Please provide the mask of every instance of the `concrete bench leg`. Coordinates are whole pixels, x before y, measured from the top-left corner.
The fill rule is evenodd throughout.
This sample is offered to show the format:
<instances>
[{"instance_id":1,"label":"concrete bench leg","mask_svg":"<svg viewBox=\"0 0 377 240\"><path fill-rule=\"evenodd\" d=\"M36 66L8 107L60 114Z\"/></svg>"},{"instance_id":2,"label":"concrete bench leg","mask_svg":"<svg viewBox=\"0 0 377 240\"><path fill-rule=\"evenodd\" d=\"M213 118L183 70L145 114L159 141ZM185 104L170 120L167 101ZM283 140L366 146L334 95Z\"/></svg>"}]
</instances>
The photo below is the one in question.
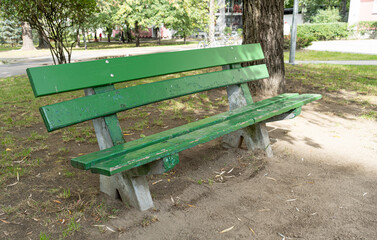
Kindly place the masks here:
<instances>
[{"instance_id":1,"label":"concrete bench leg","mask_svg":"<svg viewBox=\"0 0 377 240\"><path fill-rule=\"evenodd\" d=\"M148 183L145 176L131 176L127 172L123 173L119 173L109 177L109 176L100 175L100 190L115 199L120 197L123 202L142 211L146 210L154 206L149 189ZM97 139L100 150L106 149L114 146L114 142L111 133L117 133L118 136L123 136L117 118L116 120L116 124L108 125L104 118L98 118L93 120L93 123ZM85 89L85 95L92 95L96 93L91 87L90 89ZM119 141L124 142L123 138ZM112 131L108 131L111 127Z\"/></svg>"},{"instance_id":2,"label":"concrete bench leg","mask_svg":"<svg viewBox=\"0 0 377 240\"><path fill-rule=\"evenodd\" d=\"M240 147L242 143L242 139L245 141L246 145L249 150L261 149L266 151L267 157L272 157L273 155L268 133L265 123L258 123L243 129L227 135L223 137L223 143L225 146L236 147ZM238 85L227 86L227 91L230 110L235 109L239 107L246 106L248 102L244 95L242 88Z\"/></svg>"},{"instance_id":3,"label":"concrete bench leg","mask_svg":"<svg viewBox=\"0 0 377 240\"><path fill-rule=\"evenodd\" d=\"M130 176L126 173L119 173L112 176L108 176L100 175L100 190L115 199L120 197L122 201L131 205L131 206L143 211L148 209L154 207L147 180L146 181L146 176Z\"/></svg>"},{"instance_id":4,"label":"concrete bench leg","mask_svg":"<svg viewBox=\"0 0 377 240\"><path fill-rule=\"evenodd\" d=\"M264 150L266 153L267 157L273 157L273 154L267 129L265 123L258 123L243 129L243 134L242 134L246 145L249 150L253 150L258 149Z\"/></svg>"}]
</instances>

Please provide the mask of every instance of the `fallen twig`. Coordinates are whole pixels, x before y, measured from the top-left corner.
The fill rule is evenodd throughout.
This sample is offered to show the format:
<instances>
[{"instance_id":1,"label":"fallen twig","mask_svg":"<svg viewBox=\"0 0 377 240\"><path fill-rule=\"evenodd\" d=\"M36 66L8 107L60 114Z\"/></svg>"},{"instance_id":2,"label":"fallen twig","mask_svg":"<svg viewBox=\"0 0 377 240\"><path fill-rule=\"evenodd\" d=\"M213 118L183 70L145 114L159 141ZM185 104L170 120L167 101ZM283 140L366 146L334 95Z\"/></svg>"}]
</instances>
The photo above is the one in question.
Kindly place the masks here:
<instances>
[{"instance_id":1,"label":"fallen twig","mask_svg":"<svg viewBox=\"0 0 377 240\"><path fill-rule=\"evenodd\" d=\"M233 226L231 227L221 231L220 233L224 233L229 231L233 229L235 227Z\"/></svg>"}]
</instances>

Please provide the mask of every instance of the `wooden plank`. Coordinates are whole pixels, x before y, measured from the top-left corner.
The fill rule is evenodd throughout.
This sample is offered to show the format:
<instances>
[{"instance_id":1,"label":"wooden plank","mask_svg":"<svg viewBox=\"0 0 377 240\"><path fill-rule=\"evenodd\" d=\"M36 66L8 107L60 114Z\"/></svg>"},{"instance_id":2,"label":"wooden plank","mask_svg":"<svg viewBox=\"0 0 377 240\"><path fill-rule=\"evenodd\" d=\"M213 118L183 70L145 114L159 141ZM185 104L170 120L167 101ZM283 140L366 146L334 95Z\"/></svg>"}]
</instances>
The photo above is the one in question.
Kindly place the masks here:
<instances>
[{"instance_id":1,"label":"wooden plank","mask_svg":"<svg viewBox=\"0 0 377 240\"><path fill-rule=\"evenodd\" d=\"M260 44L247 44L249 45L230 46L224 47L160 53L127 57L59 65L38 67L26 69L35 97L41 96L104 85L169 74L229 64L264 59L264 56Z\"/></svg>"},{"instance_id":2,"label":"wooden plank","mask_svg":"<svg viewBox=\"0 0 377 240\"><path fill-rule=\"evenodd\" d=\"M217 124L164 141L114 158L97 164L91 167L91 172L107 175L115 174L139 166L184 150L209 141L234 131L238 130L280 114L299 107L305 104L321 98L321 96L317 94L305 94L293 97L259 109L244 114L239 116Z\"/></svg>"},{"instance_id":3,"label":"wooden plank","mask_svg":"<svg viewBox=\"0 0 377 240\"><path fill-rule=\"evenodd\" d=\"M130 87L79 98L47 106L40 108L47 130L51 131L95 118L110 115L122 111L151 103L173 98L224 86L236 84L264 78L268 77L268 72L265 64L250 66L245 68L228 70L178 78Z\"/></svg>"},{"instance_id":4,"label":"wooden plank","mask_svg":"<svg viewBox=\"0 0 377 240\"><path fill-rule=\"evenodd\" d=\"M71 164L75 167L87 170L96 163L127 153L161 142L198 130L223 122L230 119L256 110L286 99L298 96L298 94L284 94L257 102L252 105L236 109L230 112L226 112L204 119L175 128L140 139L120 145L116 146L110 149L91 153L71 160Z\"/></svg>"}]
</instances>

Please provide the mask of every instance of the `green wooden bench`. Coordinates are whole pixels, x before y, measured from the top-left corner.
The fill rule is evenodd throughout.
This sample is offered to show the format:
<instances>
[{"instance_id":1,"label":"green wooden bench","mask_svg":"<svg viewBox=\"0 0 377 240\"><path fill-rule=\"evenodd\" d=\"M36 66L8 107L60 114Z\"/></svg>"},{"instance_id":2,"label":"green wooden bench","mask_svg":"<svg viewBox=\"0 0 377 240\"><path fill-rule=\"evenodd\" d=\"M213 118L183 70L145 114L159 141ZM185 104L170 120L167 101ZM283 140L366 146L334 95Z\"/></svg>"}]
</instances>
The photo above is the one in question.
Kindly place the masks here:
<instances>
[{"instance_id":1,"label":"green wooden bench","mask_svg":"<svg viewBox=\"0 0 377 240\"><path fill-rule=\"evenodd\" d=\"M265 149L268 156L273 156L266 127L265 122L292 118L300 113L302 105L322 98L317 94L284 94L254 103L246 82L268 78L268 71L265 64L242 67L240 63L263 59L264 55L259 44L246 45L153 54L52 66L39 67L26 69L36 97L83 89L86 96L41 107L40 111L48 131L53 131L92 119L100 150L71 160L72 166L100 174L100 190L115 198L119 197L124 201L142 211L154 206L146 178L147 174L161 174L173 168L179 161L178 152L223 136L223 143L237 148L243 139L249 149ZM118 112L161 101L225 86L227 90L230 110L220 114L129 142L125 142L116 114ZM115 89L113 84L128 81L132 81L144 78L213 67L222 65L222 71L213 72L133 86L120 89Z\"/></svg>"}]
</instances>

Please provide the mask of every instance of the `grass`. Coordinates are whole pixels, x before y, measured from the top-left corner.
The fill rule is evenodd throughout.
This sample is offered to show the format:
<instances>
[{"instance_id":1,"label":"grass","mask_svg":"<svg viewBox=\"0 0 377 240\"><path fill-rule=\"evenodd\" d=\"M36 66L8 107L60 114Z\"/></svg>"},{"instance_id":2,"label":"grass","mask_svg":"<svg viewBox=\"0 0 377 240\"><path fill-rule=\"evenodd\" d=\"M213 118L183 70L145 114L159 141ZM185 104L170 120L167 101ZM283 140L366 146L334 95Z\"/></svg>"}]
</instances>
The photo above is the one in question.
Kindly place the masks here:
<instances>
[{"instance_id":1,"label":"grass","mask_svg":"<svg viewBox=\"0 0 377 240\"><path fill-rule=\"evenodd\" d=\"M377 55L366 54L344 53L336 52L324 51L302 50L298 50L295 54L295 60L300 61L317 61L315 60L322 61L344 60L377 60ZM284 60L287 61L289 60L289 52L284 52Z\"/></svg>"},{"instance_id":2,"label":"grass","mask_svg":"<svg viewBox=\"0 0 377 240\"><path fill-rule=\"evenodd\" d=\"M362 66L340 65L316 64L307 64L303 65L286 65L287 70L286 75L286 79L293 79L301 84L311 85L313 87L329 91L336 91L343 90L356 92L357 94L377 95L377 89L376 66Z\"/></svg>"},{"instance_id":3,"label":"grass","mask_svg":"<svg viewBox=\"0 0 377 240\"><path fill-rule=\"evenodd\" d=\"M128 48L135 47L135 43L122 43L117 41L107 42L103 41L101 42L91 42L87 43L87 49L90 50L107 49L124 48ZM180 45L184 44L183 41L167 40L163 40L161 41L161 45L158 45L157 40L150 40L146 41L142 41L140 44L140 47L164 46ZM74 48L74 50L84 50L84 45L82 41L81 43L81 47L79 48ZM197 41L189 41L185 44L197 44Z\"/></svg>"}]
</instances>

